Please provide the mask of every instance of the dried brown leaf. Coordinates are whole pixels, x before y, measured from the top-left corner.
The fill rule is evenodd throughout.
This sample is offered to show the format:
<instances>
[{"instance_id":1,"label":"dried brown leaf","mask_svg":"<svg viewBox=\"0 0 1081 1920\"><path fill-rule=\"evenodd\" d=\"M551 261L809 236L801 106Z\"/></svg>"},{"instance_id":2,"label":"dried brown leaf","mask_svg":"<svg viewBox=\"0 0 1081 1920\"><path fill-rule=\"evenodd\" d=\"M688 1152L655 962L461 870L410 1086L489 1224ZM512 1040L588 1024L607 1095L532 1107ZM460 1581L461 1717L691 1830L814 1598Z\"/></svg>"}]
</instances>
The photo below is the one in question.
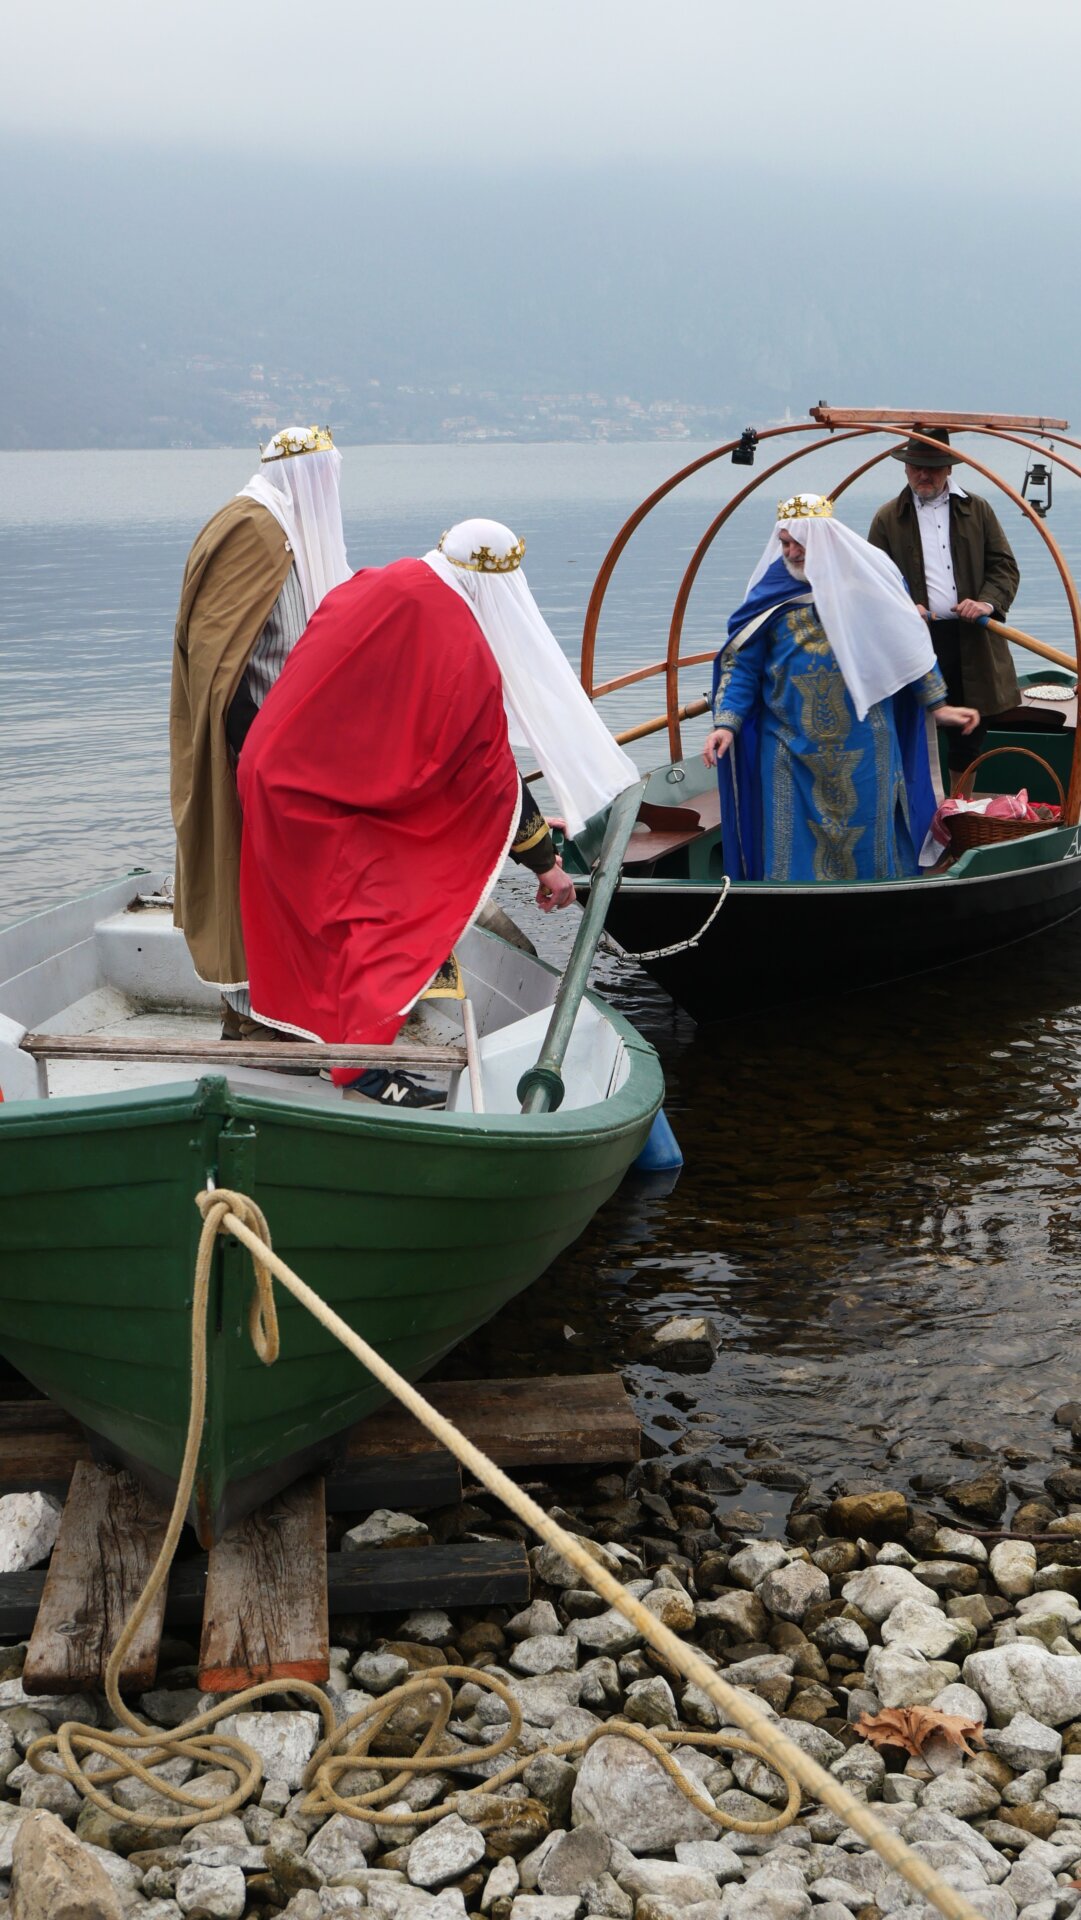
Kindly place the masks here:
<instances>
[{"instance_id":1,"label":"dried brown leaf","mask_svg":"<svg viewBox=\"0 0 1081 1920\"><path fill-rule=\"evenodd\" d=\"M983 1730L980 1722L961 1715L952 1715L932 1707L916 1706L883 1710L872 1716L864 1713L855 1724L855 1731L876 1746L898 1746L917 1757L921 1757L928 1742L940 1737L970 1756L975 1757L974 1749L968 1744L971 1739L983 1745Z\"/></svg>"}]
</instances>

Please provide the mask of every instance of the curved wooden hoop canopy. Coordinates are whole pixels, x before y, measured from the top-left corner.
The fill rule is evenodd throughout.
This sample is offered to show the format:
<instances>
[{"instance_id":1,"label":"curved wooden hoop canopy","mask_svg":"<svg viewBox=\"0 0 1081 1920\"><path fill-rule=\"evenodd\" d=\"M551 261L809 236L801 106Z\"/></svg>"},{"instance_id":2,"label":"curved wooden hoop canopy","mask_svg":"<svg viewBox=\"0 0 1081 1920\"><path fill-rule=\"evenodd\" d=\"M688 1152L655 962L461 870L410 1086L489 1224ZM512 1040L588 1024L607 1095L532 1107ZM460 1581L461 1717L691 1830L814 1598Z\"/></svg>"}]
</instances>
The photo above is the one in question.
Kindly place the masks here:
<instances>
[{"instance_id":1,"label":"curved wooden hoop canopy","mask_svg":"<svg viewBox=\"0 0 1081 1920\"><path fill-rule=\"evenodd\" d=\"M687 606L700 567L719 531L739 505L780 470L832 443L884 433L918 440L934 448L938 444L926 429L938 426L981 433L1040 454L1081 478L1081 466L1054 447L1014 430L1023 427L1054 437L1075 450L1081 450L1081 441L1066 434L1067 421L1036 417L933 413L906 415L878 410L868 412L820 407L811 410L811 423L793 423L761 431L759 441L793 433L813 433L816 426L827 427L827 436L782 457L736 493L706 529L682 577L673 608L665 659L596 686L593 677L597 629L606 592L618 561L637 529L656 505L694 473L729 454L740 444L735 438L686 466L653 491L626 520L604 558L591 594L583 630L581 680L591 699L664 672L666 684L669 748L673 761L682 754L678 677L681 669L713 659L713 651L684 656L679 651ZM1033 507L994 470L954 445L956 459L980 474L1013 502L1043 539L1061 580L1070 612L1076 652L1081 661L1081 600L1057 542ZM1065 816L1071 824L1081 819L1081 756L1076 732ZM831 490L831 498L838 499L854 481L881 463L893 450L887 446L856 467Z\"/></svg>"}]
</instances>

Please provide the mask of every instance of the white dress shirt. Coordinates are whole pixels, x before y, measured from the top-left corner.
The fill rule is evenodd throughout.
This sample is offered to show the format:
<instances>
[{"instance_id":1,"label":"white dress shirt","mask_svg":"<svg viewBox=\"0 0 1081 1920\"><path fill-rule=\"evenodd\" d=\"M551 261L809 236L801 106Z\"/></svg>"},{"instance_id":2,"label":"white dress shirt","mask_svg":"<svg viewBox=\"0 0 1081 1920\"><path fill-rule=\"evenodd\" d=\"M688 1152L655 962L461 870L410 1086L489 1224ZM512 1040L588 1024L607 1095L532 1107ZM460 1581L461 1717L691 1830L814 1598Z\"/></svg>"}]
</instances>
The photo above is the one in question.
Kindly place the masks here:
<instances>
[{"instance_id":1,"label":"white dress shirt","mask_svg":"<svg viewBox=\"0 0 1081 1920\"><path fill-rule=\"evenodd\" d=\"M936 618L956 618L957 595L950 544L950 495L967 498L964 490L950 475L944 490L933 501L923 501L913 492L923 555L927 597L926 603L929 613Z\"/></svg>"}]
</instances>

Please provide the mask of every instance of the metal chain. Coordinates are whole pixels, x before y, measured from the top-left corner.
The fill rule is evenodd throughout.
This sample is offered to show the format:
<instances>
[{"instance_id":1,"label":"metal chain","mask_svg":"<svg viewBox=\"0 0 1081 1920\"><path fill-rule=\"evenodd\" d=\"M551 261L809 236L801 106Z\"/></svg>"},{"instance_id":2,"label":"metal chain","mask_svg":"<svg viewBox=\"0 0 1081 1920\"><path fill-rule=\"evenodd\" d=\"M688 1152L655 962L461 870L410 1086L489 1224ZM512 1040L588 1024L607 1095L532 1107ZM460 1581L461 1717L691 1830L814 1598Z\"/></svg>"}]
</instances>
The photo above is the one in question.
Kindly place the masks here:
<instances>
[{"instance_id":1,"label":"metal chain","mask_svg":"<svg viewBox=\"0 0 1081 1920\"><path fill-rule=\"evenodd\" d=\"M672 956L696 947L714 922L726 900L731 886L731 876L723 875L720 895L705 922L694 935L686 939L658 949L636 952L626 949L609 934L604 935L604 944L620 958L637 962L656 960Z\"/></svg>"}]
</instances>

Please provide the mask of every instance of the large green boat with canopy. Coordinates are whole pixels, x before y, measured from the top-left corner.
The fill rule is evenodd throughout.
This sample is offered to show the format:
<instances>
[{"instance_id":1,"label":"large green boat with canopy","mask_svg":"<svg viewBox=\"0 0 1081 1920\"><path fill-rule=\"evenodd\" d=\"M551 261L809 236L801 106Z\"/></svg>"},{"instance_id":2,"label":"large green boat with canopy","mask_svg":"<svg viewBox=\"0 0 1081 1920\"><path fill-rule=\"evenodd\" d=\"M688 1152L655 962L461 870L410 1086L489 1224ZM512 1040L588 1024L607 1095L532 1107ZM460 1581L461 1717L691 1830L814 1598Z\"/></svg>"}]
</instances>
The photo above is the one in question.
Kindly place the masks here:
<instances>
[{"instance_id":1,"label":"large green boat with canopy","mask_svg":"<svg viewBox=\"0 0 1081 1920\"><path fill-rule=\"evenodd\" d=\"M761 1009L883 983L955 963L1051 929L1081 910L1081 768L1077 723L1077 660L1081 650L1081 602L1068 562L1046 521L1055 470L1081 478L1081 445L1061 418L983 413L840 408L819 404L808 420L752 429L684 466L641 502L615 537L595 579L582 636L581 679L595 701L656 676L665 682L666 711L616 736L625 742L663 731L668 751L654 768L606 916L607 933L691 1014L704 1022L724 1017L732 1006ZM1001 622L986 623L1006 641L1039 657L1039 669L1020 675L1021 704L993 718L967 796L976 801L1026 789L1031 801L1057 811L1044 822L988 822L922 877L797 883L733 877L727 870L716 773L683 746L683 727L710 706L705 698L688 699L683 676L712 662L714 651L684 652L684 621L706 557L733 517L762 488L791 493L795 464L838 446L848 445L858 461L829 491L834 503L905 441L936 448L946 429L962 480L986 481L1019 511L1042 542L1066 599L1074 654ZM602 680L597 673L597 646L606 596L621 559L655 508L716 461L751 467L760 454L765 462L710 518L683 569L673 603L664 658ZM1020 491L994 470L983 450L1022 448L1029 465ZM588 867L571 842L565 854L584 902L592 890Z\"/></svg>"}]
</instances>

